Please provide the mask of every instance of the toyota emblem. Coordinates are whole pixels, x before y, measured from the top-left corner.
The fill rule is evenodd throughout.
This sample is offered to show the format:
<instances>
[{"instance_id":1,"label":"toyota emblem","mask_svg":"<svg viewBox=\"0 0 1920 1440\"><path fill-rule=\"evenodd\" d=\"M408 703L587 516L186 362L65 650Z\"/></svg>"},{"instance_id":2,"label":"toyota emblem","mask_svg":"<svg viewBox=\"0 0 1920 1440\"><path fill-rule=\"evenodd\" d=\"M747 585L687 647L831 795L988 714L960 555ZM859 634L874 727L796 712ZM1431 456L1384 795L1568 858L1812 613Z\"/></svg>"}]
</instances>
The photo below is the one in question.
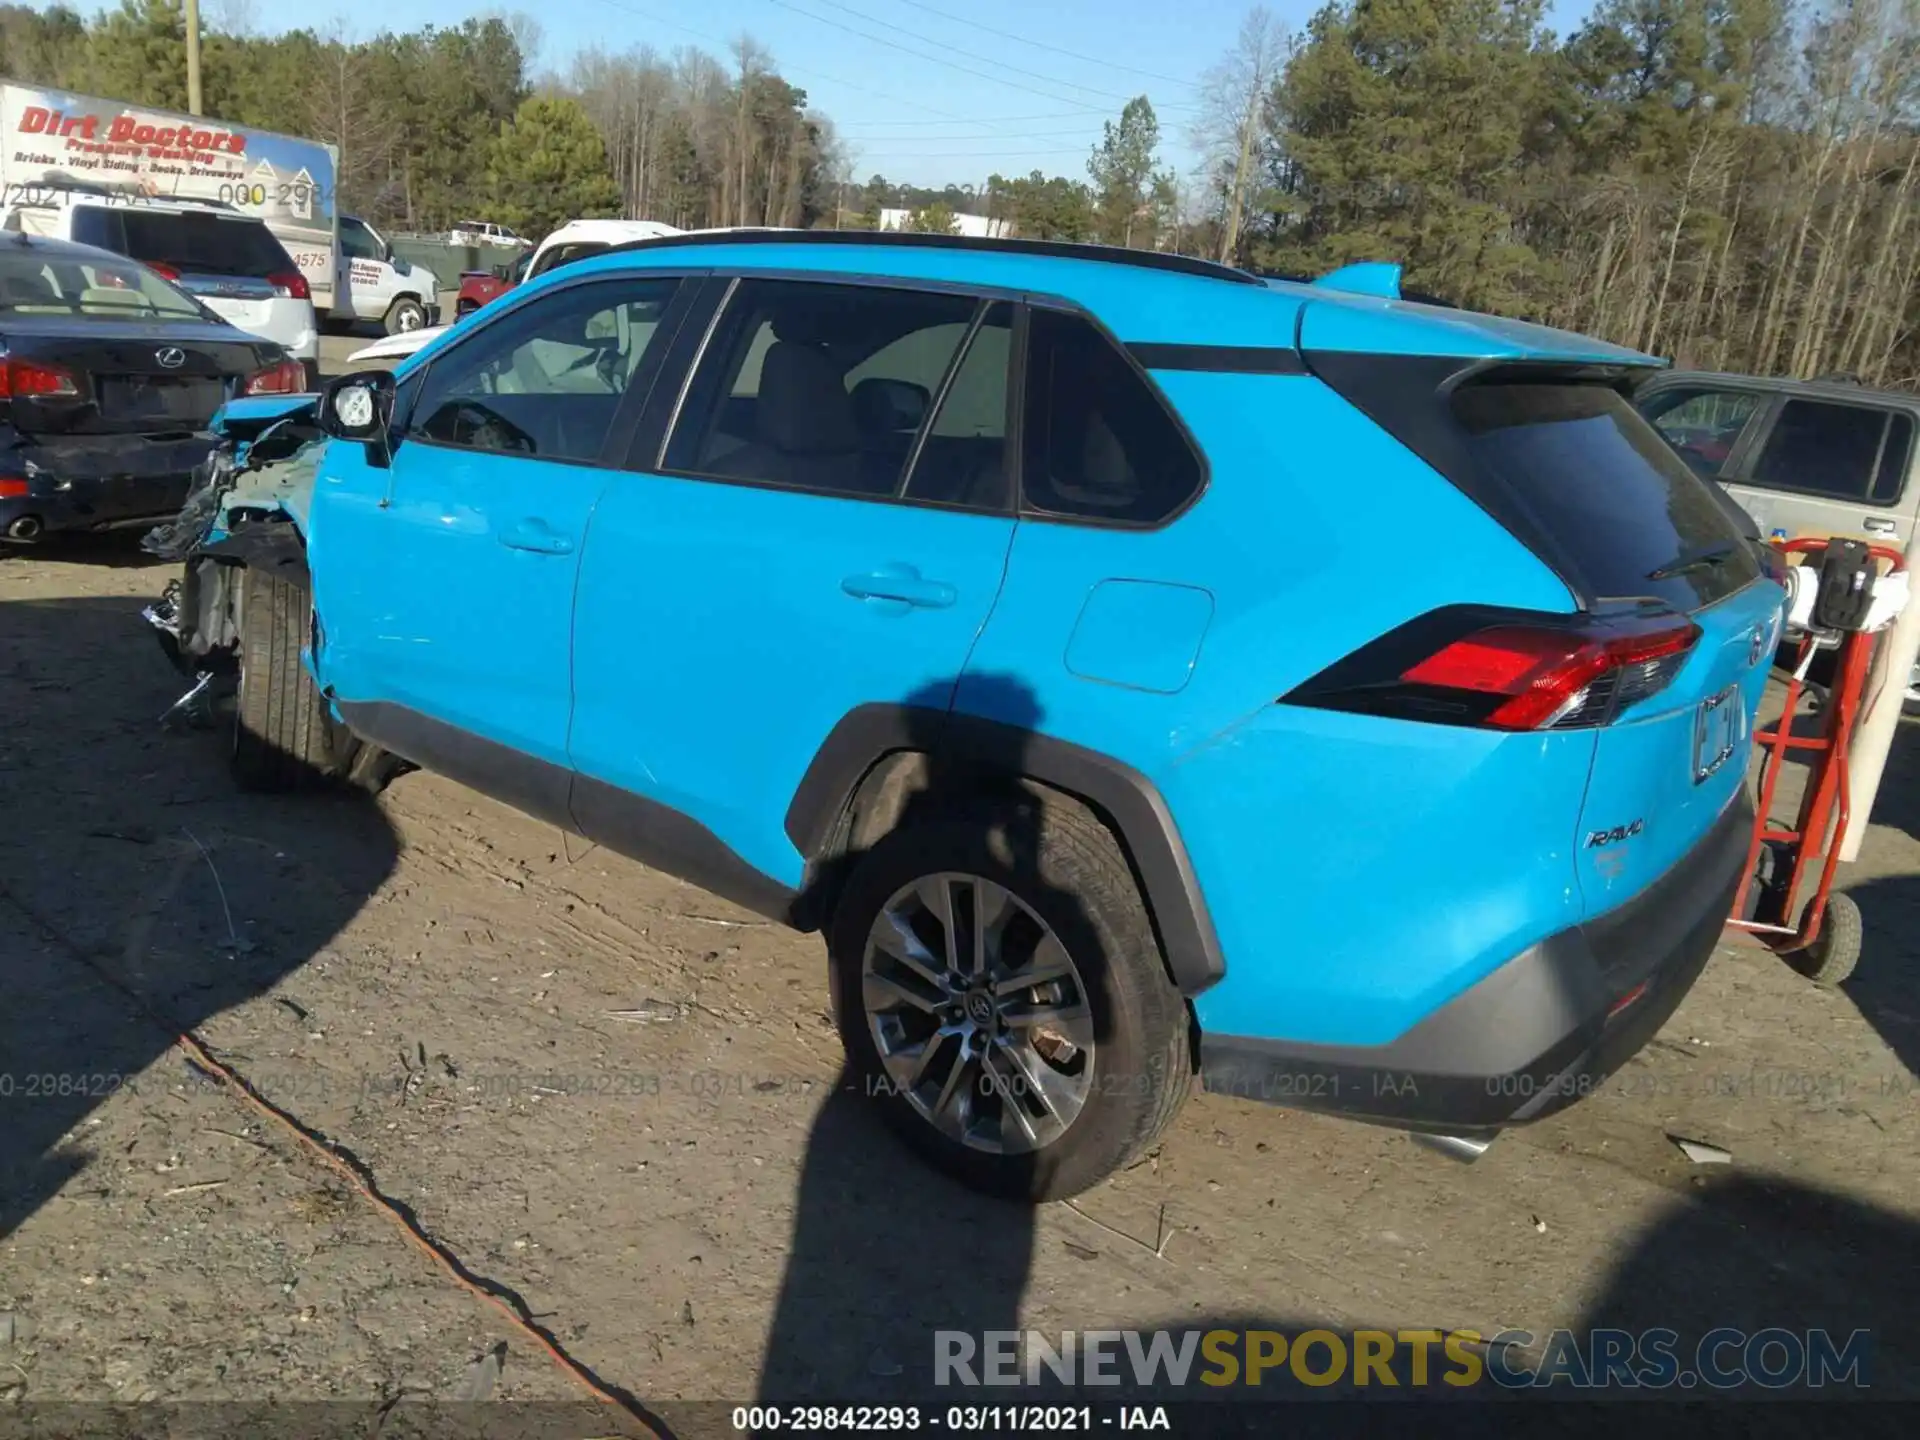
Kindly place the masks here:
<instances>
[{"instance_id":1,"label":"toyota emblem","mask_svg":"<svg viewBox=\"0 0 1920 1440\"><path fill-rule=\"evenodd\" d=\"M167 369L177 369L185 363L186 357L185 351L178 347L168 346L155 351L155 359L160 366Z\"/></svg>"}]
</instances>

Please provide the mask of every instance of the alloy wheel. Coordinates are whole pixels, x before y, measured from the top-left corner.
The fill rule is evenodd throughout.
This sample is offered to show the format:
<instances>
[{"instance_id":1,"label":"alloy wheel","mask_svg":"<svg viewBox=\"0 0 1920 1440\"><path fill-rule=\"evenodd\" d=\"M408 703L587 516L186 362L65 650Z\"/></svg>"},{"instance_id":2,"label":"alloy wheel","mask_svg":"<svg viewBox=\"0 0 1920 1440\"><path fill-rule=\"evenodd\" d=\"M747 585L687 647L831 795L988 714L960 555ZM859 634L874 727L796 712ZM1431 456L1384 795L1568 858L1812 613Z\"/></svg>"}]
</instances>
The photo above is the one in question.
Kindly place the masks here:
<instances>
[{"instance_id":1,"label":"alloy wheel","mask_svg":"<svg viewBox=\"0 0 1920 1440\"><path fill-rule=\"evenodd\" d=\"M942 872L904 886L883 906L869 933L860 980L867 1023L888 1081L935 1129L970 1148L1001 1154L1035 1152L1061 1138L1092 1093L1096 1042L1084 982L1067 949L1049 925L1006 887L972 874Z\"/></svg>"}]
</instances>

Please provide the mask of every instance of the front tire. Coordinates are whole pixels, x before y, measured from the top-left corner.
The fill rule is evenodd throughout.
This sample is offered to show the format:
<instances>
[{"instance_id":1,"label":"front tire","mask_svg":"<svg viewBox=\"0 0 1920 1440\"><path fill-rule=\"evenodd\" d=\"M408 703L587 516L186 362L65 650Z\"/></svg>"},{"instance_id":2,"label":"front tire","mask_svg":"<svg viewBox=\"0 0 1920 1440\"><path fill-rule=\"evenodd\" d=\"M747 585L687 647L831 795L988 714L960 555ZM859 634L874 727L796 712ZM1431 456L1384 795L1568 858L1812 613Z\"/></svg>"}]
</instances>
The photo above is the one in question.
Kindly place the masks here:
<instances>
[{"instance_id":1,"label":"front tire","mask_svg":"<svg viewBox=\"0 0 1920 1440\"><path fill-rule=\"evenodd\" d=\"M259 569L242 569L237 584L238 677L233 720L231 770L240 788L257 791L281 791L311 787L347 773L355 747L351 737L332 719L300 656L310 608L307 589Z\"/></svg>"},{"instance_id":2,"label":"front tire","mask_svg":"<svg viewBox=\"0 0 1920 1440\"><path fill-rule=\"evenodd\" d=\"M1186 1005L1166 971L1130 867L1106 827L1073 802L1029 800L912 822L881 839L857 864L834 911L828 940L835 1011L852 1076L911 1147L940 1169L981 1192L1034 1202L1067 1198L1108 1178L1146 1150L1171 1120L1192 1086Z\"/></svg>"},{"instance_id":3,"label":"front tire","mask_svg":"<svg viewBox=\"0 0 1920 1440\"><path fill-rule=\"evenodd\" d=\"M384 327L387 334L394 335L415 331L425 326L427 317L423 305L415 298L403 296L392 303L384 319Z\"/></svg>"}]
</instances>

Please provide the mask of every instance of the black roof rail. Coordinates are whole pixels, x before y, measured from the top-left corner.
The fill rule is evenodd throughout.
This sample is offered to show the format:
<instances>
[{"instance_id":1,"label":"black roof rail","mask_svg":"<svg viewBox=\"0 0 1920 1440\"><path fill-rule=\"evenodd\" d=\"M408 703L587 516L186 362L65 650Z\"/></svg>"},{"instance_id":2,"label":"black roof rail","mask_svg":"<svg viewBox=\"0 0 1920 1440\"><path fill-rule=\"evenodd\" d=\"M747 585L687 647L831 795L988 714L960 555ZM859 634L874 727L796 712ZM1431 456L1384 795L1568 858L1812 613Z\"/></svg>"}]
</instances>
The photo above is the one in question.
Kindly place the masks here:
<instances>
[{"instance_id":1,"label":"black roof rail","mask_svg":"<svg viewBox=\"0 0 1920 1440\"><path fill-rule=\"evenodd\" d=\"M767 244L798 245L861 245L910 249L943 249L969 252L1002 253L1102 262L1217 279L1237 284L1260 285L1263 280L1252 274L1220 263L1168 252L1136 250L1098 244L883 231L743 229L667 236L626 242L610 247L611 252L697 246Z\"/></svg>"},{"instance_id":2,"label":"black roof rail","mask_svg":"<svg viewBox=\"0 0 1920 1440\"><path fill-rule=\"evenodd\" d=\"M1866 388L1866 382L1857 374L1849 372L1836 372L1811 377L1810 383L1845 385Z\"/></svg>"}]
</instances>

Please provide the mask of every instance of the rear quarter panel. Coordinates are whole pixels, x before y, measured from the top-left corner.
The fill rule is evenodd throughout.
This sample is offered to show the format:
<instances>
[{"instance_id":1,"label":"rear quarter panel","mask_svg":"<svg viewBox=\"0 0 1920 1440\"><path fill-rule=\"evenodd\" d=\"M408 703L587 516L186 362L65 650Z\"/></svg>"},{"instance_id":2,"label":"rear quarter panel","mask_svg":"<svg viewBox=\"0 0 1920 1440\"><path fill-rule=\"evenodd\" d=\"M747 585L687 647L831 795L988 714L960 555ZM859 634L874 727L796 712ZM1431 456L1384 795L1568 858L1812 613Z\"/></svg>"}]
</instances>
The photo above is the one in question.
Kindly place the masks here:
<instances>
[{"instance_id":1,"label":"rear quarter panel","mask_svg":"<svg viewBox=\"0 0 1920 1440\"><path fill-rule=\"evenodd\" d=\"M1226 959L1227 977L1195 1000L1207 1030L1338 1044L1381 1043L1533 941L1581 918L1572 847L1593 749L1592 734L1505 736L1279 706L1277 698L1360 645L1425 610L1468 601L1566 612L1573 601L1559 580L1471 502L1313 377L1160 371L1154 376L1205 451L1212 478L1200 500L1167 527L1142 531L1023 521L1003 592L956 693L959 711L1017 722L1024 703L1037 730L1120 759L1152 780L1166 799L1194 864ZM1093 676L1071 653L1090 594L1114 579L1173 587L1159 623L1141 623L1134 667Z\"/></svg>"}]
</instances>

